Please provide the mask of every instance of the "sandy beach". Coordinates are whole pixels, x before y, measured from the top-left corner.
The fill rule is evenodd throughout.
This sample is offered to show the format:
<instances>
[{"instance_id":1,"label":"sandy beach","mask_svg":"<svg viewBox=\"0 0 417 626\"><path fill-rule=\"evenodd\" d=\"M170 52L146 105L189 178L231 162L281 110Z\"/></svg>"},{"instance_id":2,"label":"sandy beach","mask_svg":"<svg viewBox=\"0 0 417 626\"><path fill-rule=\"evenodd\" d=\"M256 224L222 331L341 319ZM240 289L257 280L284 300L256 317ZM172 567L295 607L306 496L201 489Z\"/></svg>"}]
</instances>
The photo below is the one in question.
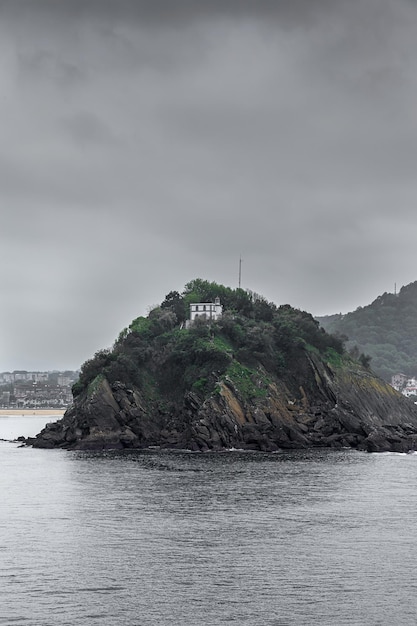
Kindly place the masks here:
<instances>
[{"instance_id":1,"label":"sandy beach","mask_svg":"<svg viewBox=\"0 0 417 626\"><path fill-rule=\"evenodd\" d=\"M14 416L13 415L19 416L23 415L28 416L32 415L37 416L49 415L54 416L61 416L65 413L65 409L0 409L0 415Z\"/></svg>"}]
</instances>

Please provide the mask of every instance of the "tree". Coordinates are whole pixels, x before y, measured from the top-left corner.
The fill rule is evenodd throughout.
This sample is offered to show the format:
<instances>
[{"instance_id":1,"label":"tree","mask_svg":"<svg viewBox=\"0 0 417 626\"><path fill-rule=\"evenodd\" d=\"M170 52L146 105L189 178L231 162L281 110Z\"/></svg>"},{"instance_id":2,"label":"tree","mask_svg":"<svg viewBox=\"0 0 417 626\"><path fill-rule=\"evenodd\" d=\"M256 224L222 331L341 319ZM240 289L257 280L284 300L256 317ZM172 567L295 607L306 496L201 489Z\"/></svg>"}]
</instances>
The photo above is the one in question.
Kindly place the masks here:
<instances>
[{"instance_id":1,"label":"tree","mask_svg":"<svg viewBox=\"0 0 417 626\"><path fill-rule=\"evenodd\" d=\"M180 295L178 291L171 291L166 295L164 300L161 304L161 309L171 309L175 314L179 324L185 323L186 317L186 308L184 298Z\"/></svg>"}]
</instances>

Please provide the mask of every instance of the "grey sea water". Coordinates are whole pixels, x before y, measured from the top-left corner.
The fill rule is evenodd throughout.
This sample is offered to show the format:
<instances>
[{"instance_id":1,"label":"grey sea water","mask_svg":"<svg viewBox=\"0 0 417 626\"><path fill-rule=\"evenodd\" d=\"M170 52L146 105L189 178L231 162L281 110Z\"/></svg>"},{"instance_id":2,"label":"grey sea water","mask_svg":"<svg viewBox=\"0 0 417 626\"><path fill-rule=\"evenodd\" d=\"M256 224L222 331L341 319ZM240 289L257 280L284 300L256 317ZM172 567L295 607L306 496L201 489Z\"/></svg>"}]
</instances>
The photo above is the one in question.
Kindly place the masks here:
<instances>
[{"instance_id":1,"label":"grey sea water","mask_svg":"<svg viewBox=\"0 0 417 626\"><path fill-rule=\"evenodd\" d=\"M245 626L322 625L417 625L417 489L417 456L322 450L268 454L238 452L198 454L162 451L89 453L19 448L17 444L0 442L0 624L29 626L100 625L152 626L237 624ZM0 418L0 438L7 433L32 435L43 425L35 418Z\"/></svg>"}]
</instances>

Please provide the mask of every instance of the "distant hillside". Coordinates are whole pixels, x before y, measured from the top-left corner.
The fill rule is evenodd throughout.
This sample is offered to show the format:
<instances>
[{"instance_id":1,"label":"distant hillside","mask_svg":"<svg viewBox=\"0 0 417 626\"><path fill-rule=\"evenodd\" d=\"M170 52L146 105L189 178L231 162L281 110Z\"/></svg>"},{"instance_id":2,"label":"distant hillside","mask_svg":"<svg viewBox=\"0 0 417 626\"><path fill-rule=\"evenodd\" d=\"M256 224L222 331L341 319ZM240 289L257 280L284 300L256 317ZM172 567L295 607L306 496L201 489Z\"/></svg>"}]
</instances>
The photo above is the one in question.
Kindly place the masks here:
<instances>
[{"instance_id":1,"label":"distant hillside","mask_svg":"<svg viewBox=\"0 0 417 626\"><path fill-rule=\"evenodd\" d=\"M339 314L317 318L323 328L328 332L349 337L345 346L355 354L364 353L372 357L371 366L372 370L389 382L392 375L399 372L412 376L417 375L417 281L401 288L398 295L386 293L380 296L368 306L360 307L355 311L344 315Z\"/></svg>"}]
</instances>

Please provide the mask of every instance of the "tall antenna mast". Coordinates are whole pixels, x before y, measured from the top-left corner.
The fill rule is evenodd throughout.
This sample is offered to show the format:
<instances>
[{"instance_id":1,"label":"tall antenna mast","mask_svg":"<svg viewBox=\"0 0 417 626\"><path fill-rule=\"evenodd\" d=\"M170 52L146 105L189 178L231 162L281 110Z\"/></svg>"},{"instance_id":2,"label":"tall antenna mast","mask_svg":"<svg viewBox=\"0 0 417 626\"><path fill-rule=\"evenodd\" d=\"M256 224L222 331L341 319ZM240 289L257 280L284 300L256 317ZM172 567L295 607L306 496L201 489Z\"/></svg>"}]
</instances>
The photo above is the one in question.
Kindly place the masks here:
<instances>
[{"instance_id":1,"label":"tall antenna mast","mask_svg":"<svg viewBox=\"0 0 417 626\"><path fill-rule=\"evenodd\" d=\"M240 256L239 261L239 280L238 284L240 290L241 287L241 268L242 260Z\"/></svg>"}]
</instances>

